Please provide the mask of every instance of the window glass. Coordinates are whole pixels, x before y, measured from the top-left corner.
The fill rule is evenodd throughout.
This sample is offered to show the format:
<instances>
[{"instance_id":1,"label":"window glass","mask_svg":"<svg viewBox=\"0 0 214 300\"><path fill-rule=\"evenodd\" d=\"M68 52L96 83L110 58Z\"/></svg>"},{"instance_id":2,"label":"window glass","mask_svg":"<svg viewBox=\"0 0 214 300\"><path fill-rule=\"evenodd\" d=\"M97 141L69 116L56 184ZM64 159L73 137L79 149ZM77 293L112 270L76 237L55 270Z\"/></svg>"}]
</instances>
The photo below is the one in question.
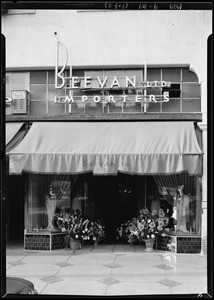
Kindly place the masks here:
<instances>
[{"instance_id":1,"label":"window glass","mask_svg":"<svg viewBox=\"0 0 214 300\"><path fill-rule=\"evenodd\" d=\"M161 88L148 88L147 91L147 95L160 95L161 97Z\"/></svg>"},{"instance_id":2,"label":"window glass","mask_svg":"<svg viewBox=\"0 0 214 300\"><path fill-rule=\"evenodd\" d=\"M6 97L11 97L11 93L10 86L6 85L5 94L6 92Z\"/></svg>"},{"instance_id":3,"label":"window glass","mask_svg":"<svg viewBox=\"0 0 214 300\"><path fill-rule=\"evenodd\" d=\"M99 91L95 91L91 90L93 91L88 91L83 94L88 97L86 101L85 102L85 112L89 114L102 114L103 112L104 107L103 105L104 99L103 92L98 90ZM80 99L82 98L77 98Z\"/></svg>"},{"instance_id":4,"label":"window glass","mask_svg":"<svg viewBox=\"0 0 214 300\"><path fill-rule=\"evenodd\" d=\"M30 114L35 115L45 115L46 113L46 102L40 101L30 101Z\"/></svg>"},{"instance_id":5,"label":"window glass","mask_svg":"<svg viewBox=\"0 0 214 300\"><path fill-rule=\"evenodd\" d=\"M109 103L105 104L104 109L105 113L122 113L122 111L127 112L127 109L129 110L130 108L125 105L124 106L121 102L121 101L118 100L118 102L116 99L116 104L112 103ZM123 107L122 109L122 104L123 106Z\"/></svg>"},{"instance_id":6,"label":"window glass","mask_svg":"<svg viewBox=\"0 0 214 300\"><path fill-rule=\"evenodd\" d=\"M55 84L55 71L48 71L48 84Z\"/></svg>"},{"instance_id":7,"label":"window glass","mask_svg":"<svg viewBox=\"0 0 214 300\"><path fill-rule=\"evenodd\" d=\"M169 88L168 87L164 87L162 90L162 93L167 92L169 92L169 97L172 98L180 98L181 95L180 84L173 84L173 82Z\"/></svg>"},{"instance_id":8,"label":"window glass","mask_svg":"<svg viewBox=\"0 0 214 300\"><path fill-rule=\"evenodd\" d=\"M80 77L84 77L84 70L80 69L73 69L72 72L72 76Z\"/></svg>"},{"instance_id":9,"label":"window glass","mask_svg":"<svg viewBox=\"0 0 214 300\"><path fill-rule=\"evenodd\" d=\"M76 98L75 103L71 103L71 113L74 114L84 114L85 112L85 107L86 107L85 103L82 103L81 98L78 99L77 100ZM66 104L66 110L68 113L68 104Z\"/></svg>"},{"instance_id":10,"label":"window glass","mask_svg":"<svg viewBox=\"0 0 214 300\"><path fill-rule=\"evenodd\" d=\"M185 98L200 98L200 85L197 83L183 83L182 86L182 97Z\"/></svg>"},{"instance_id":11,"label":"window glass","mask_svg":"<svg viewBox=\"0 0 214 300\"><path fill-rule=\"evenodd\" d=\"M48 85L48 99L55 99L55 96L65 96L65 89L55 89L55 86L53 85Z\"/></svg>"},{"instance_id":12,"label":"window glass","mask_svg":"<svg viewBox=\"0 0 214 300\"><path fill-rule=\"evenodd\" d=\"M55 216L60 215L63 219L66 213L70 213L78 209L80 210L83 219L87 218L88 214L87 207L87 182L85 174L81 175L52 175L30 174L29 178L30 178L29 186L28 205L26 205L26 211L25 228L29 231L51 231L58 228Z\"/></svg>"},{"instance_id":13,"label":"window glass","mask_svg":"<svg viewBox=\"0 0 214 300\"><path fill-rule=\"evenodd\" d=\"M6 73L5 80L6 78L6 85L10 85L11 83L11 73Z\"/></svg>"},{"instance_id":14,"label":"window glass","mask_svg":"<svg viewBox=\"0 0 214 300\"><path fill-rule=\"evenodd\" d=\"M150 81L160 81L161 79L161 70L156 68L151 68L147 69L147 80Z\"/></svg>"},{"instance_id":15,"label":"window glass","mask_svg":"<svg viewBox=\"0 0 214 300\"><path fill-rule=\"evenodd\" d=\"M90 114L99 114L103 113L103 111L104 107L102 102L96 103L91 99L87 101L85 105L85 113Z\"/></svg>"},{"instance_id":16,"label":"window glass","mask_svg":"<svg viewBox=\"0 0 214 300\"><path fill-rule=\"evenodd\" d=\"M179 99L175 99L169 98L169 102L166 102L162 103L162 112L181 112L181 106L180 101Z\"/></svg>"},{"instance_id":17,"label":"window glass","mask_svg":"<svg viewBox=\"0 0 214 300\"><path fill-rule=\"evenodd\" d=\"M153 102L149 103L148 107L147 108L147 112L151 112L149 113L154 112L160 112L161 110L161 103L151 103Z\"/></svg>"},{"instance_id":18,"label":"window glass","mask_svg":"<svg viewBox=\"0 0 214 300\"><path fill-rule=\"evenodd\" d=\"M101 83L102 81L103 75L103 71L101 70L85 70L85 74L84 77L91 77L90 84L89 86L92 88L99 88L99 83L97 79L97 77L100 77ZM81 88L85 89L85 83L83 79L81 81L80 79L80 84Z\"/></svg>"},{"instance_id":19,"label":"window glass","mask_svg":"<svg viewBox=\"0 0 214 300\"><path fill-rule=\"evenodd\" d=\"M142 73L143 74L142 70L136 70L132 69L134 70L124 70L124 76L127 76L131 78L132 80L132 76L136 76L136 83L141 83L139 82L143 81L143 77Z\"/></svg>"},{"instance_id":20,"label":"window glass","mask_svg":"<svg viewBox=\"0 0 214 300\"><path fill-rule=\"evenodd\" d=\"M26 87L24 88L27 89L29 82L29 77L28 72L13 72L12 74L11 72L11 77L10 84L13 85L21 85Z\"/></svg>"},{"instance_id":21,"label":"window glass","mask_svg":"<svg viewBox=\"0 0 214 300\"><path fill-rule=\"evenodd\" d=\"M162 69L162 79L163 81L180 82L181 80L181 69L179 68L165 68L167 69Z\"/></svg>"},{"instance_id":22,"label":"window glass","mask_svg":"<svg viewBox=\"0 0 214 300\"><path fill-rule=\"evenodd\" d=\"M201 103L199 99L183 99L182 102L182 111L185 112L201 112Z\"/></svg>"},{"instance_id":23,"label":"window glass","mask_svg":"<svg viewBox=\"0 0 214 300\"><path fill-rule=\"evenodd\" d=\"M56 103L53 101L48 101L48 114L53 115L61 115L65 114L65 103Z\"/></svg>"},{"instance_id":24,"label":"window glass","mask_svg":"<svg viewBox=\"0 0 214 300\"><path fill-rule=\"evenodd\" d=\"M79 99L77 98L74 103L65 103L65 105L64 109L66 112L66 114L71 114L69 113L76 114L83 114L86 108L86 105L83 103L82 103L81 99Z\"/></svg>"},{"instance_id":25,"label":"window glass","mask_svg":"<svg viewBox=\"0 0 214 300\"><path fill-rule=\"evenodd\" d=\"M193 72L186 68L182 68L182 81L185 82L198 82L198 78L196 74Z\"/></svg>"},{"instance_id":26,"label":"window glass","mask_svg":"<svg viewBox=\"0 0 214 300\"><path fill-rule=\"evenodd\" d=\"M173 98L182 98L182 112L193 112L202 110L200 101L201 93L201 88L198 82L198 76L187 68L147 68L147 81L161 81L161 71L162 73L162 80L167 81L171 81L172 83L170 88L147 88L147 95L159 95L165 91L169 92L170 101L157 106L152 104L148 109L151 111L159 111L160 108L162 112L181 112L181 106L179 101L173 101ZM72 70L72 76L82 77L86 76L95 78L91 80L92 89L83 89L83 79L80 83L80 89L74 89L72 93L75 98L75 104L72 104L73 113L77 114L88 111L88 113L94 113L96 107L97 113L116 112L122 111L121 101L117 101L116 105L113 104L102 107L101 103L81 103L81 95L99 95L103 93L98 82L96 76L100 76L102 82L104 76L109 76L109 77L104 87L108 89L109 94L116 96L116 95L120 96L124 90L126 94L135 96L137 93L142 92L131 87L125 89L125 76L136 76L137 83L141 82L144 75L143 66L142 69L109 69L105 70L101 69L90 70L76 69ZM30 92L29 96L31 100L54 100L55 96L65 96L65 89L55 89L54 85L55 77L55 73L54 69L49 71L14 72L6 72L6 96L11 97L11 90L26 90ZM133 103L132 99L127 98L127 102L129 101L124 108L127 110L132 110L139 109L139 103ZM115 84L112 88L112 77L116 76L121 86L120 88ZM55 114L56 110L56 106L48 105L48 102L46 106L50 106L50 112ZM34 112L36 110L40 114L44 114L44 111L41 113L36 104L35 105L31 104ZM182 75L183 82L180 84L181 76ZM65 73L69 74L69 69ZM62 113L62 108L60 108L60 113ZM29 112L32 113L32 108ZM197 97L199 101L196 100Z\"/></svg>"},{"instance_id":27,"label":"window glass","mask_svg":"<svg viewBox=\"0 0 214 300\"><path fill-rule=\"evenodd\" d=\"M75 96L81 96L85 94L86 93L82 93L84 92L79 89L74 89L73 91L72 89L73 96L77 97Z\"/></svg>"},{"instance_id":28,"label":"window glass","mask_svg":"<svg viewBox=\"0 0 214 300\"><path fill-rule=\"evenodd\" d=\"M200 182L198 176L190 176L186 173L180 173L182 174L162 175L155 175L154 178L159 190L159 197L156 197L155 202L157 203L152 203L153 207L162 207L166 212L168 208L169 221L170 221L168 226L171 232L173 232L177 235L185 235L200 234L201 199Z\"/></svg>"},{"instance_id":29,"label":"window glass","mask_svg":"<svg viewBox=\"0 0 214 300\"><path fill-rule=\"evenodd\" d=\"M31 84L30 89L30 99L33 100L35 99L40 100L46 100L47 98L47 86L45 85L38 85L32 86Z\"/></svg>"},{"instance_id":30,"label":"window glass","mask_svg":"<svg viewBox=\"0 0 214 300\"><path fill-rule=\"evenodd\" d=\"M29 91L29 73L27 72L10 72L6 73L6 84L5 89L6 97L11 97L11 91L14 90L25 90Z\"/></svg>"},{"instance_id":31,"label":"window glass","mask_svg":"<svg viewBox=\"0 0 214 300\"><path fill-rule=\"evenodd\" d=\"M47 83L47 71L31 71L30 74L30 84L43 84Z\"/></svg>"},{"instance_id":32,"label":"window glass","mask_svg":"<svg viewBox=\"0 0 214 300\"><path fill-rule=\"evenodd\" d=\"M126 113L131 112L129 113L141 112L141 104L140 102L136 102L135 100L135 96L133 95L128 95L128 97L127 97L125 102L123 104L123 102L121 103L123 108L123 112Z\"/></svg>"},{"instance_id":33,"label":"window glass","mask_svg":"<svg viewBox=\"0 0 214 300\"><path fill-rule=\"evenodd\" d=\"M55 71L48 71L48 84L55 84ZM78 70L72 69L72 76L80 77L84 77L84 70ZM66 76L70 76L70 70L66 70L65 74L63 75ZM61 83L60 81L59 83Z\"/></svg>"}]
</instances>

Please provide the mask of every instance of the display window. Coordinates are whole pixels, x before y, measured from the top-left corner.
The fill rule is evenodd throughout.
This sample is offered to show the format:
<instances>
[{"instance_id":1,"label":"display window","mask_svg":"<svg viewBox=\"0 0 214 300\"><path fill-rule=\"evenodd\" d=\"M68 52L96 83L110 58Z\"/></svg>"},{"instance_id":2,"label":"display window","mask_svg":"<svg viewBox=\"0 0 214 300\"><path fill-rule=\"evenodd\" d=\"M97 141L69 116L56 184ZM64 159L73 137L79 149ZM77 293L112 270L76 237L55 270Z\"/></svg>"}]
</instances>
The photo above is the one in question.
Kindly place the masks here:
<instances>
[{"instance_id":1,"label":"display window","mask_svg":"<svg viewBox=\"0 0 214 300\"><path fill-rule=\"evenodd\" d=\"M200 234L200 227L201 205L201 191L200 176L190 176L185 173L175 175L170 175L154 176L155 181L157 185L160 196L159 201L154 198L151 204L153 206L161 207L161 201L169 212L170 216L171 223L170 227L171 233L175 233L177 235L183 235Z\"/></svg>"},{"instance_id":2,"label":"display window","mask_svg":"<svg viewBox=\"0 0 214 300\"><path fill-rule=\"evenodd\" d=\"M121 223L125 222L137 216L140 209L147 208L150 212L163 210L169 221L167 226L169 229L169 234L181 236L200 235L201 209L201 178L198 176L190 176L186 173L165 175L145 175L141 176L137 175L119 174L116 176L94 176L91 172L90 174L70 175L53 175L29 174L29 182L25 206L25 229L28 231L58 230L56 221L52 216L57 216L64 217L69 214L79 211L83 219L100 220L106 229L107 237L111 239L116 238L117 230Z\"/></svg>"},{"instance_id":3,"label":"display window","mask_svg":"<svg viewBox=\"0 0 214 300\"><path fill-rule=\"evenodd\" d=\"M88 198L87 191L87 184L85 175L51 175L29 174L29 182L28 195L25 207L25 226L26 230L34 231L53 230L57 229L57 225L54 222L54 214L59 215L63 217L66 213L70 213L73 211L80 210L84 219L87 215L87 202Z\"/></svg>"}]
</instances>

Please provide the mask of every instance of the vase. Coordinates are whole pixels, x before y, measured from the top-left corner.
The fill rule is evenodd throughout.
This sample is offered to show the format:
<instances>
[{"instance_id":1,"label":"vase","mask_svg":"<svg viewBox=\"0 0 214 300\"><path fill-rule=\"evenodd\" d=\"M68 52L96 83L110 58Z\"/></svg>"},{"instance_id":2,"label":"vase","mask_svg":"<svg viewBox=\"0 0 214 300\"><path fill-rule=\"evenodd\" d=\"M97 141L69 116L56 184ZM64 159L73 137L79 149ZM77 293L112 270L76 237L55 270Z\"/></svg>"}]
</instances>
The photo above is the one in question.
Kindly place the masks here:
<instances>
[{"instance_id":1,"label":"vase","mask_svg":"<svg viewBox=\"0 0 214 300\"><path fill-rule=\"evenodd\" d=\"M98 239L97 237L95 241L94 239L94 243L93 243L95 247L99 245L98 244L100 239L98 236Z\"/></svg>"},{"instance_id":2,"label":"vase","mask_svg":"<svg viewBox=\"0 0 214 300\"><path fill-rule=\"evenodd\" d=\"M154 249L153 248L155 239L153 238L152 238L145 240L146 246L146 247L145 251L150 252L154 251Z\"/></svg>"},{"instance_id":3,"label":"vase","mask_svg":"<svg viewBox=\"0 0 214 300\"><path fill-rule=\"evenodd\" d=\"M98 246L98 241L94 241L94 247Z\"/></svg>"},{"instance_id":4,"label":"vase","mask_svg":"<svg viewBox=\"0 0 214 300\"><path fill-rule=\"evenodd\" d=\"M50 231L54 231L55 229L53 225L53 218L56 206L57 201L56 199L52 199L48 196L46 196L45 202L47 210L48 220L48 225L46 229L46 230Z\"/></svg>"},{"instance_id":5,"label":"vase","mask_svg":"<svg viewBox=\"0 0 214 300\"><path fill-rule=\"evenodd\" d=\"M73 250L77 250L81 248L81 245L80 240L70 240L70 249Z\"/></svg>"}]
</instances>

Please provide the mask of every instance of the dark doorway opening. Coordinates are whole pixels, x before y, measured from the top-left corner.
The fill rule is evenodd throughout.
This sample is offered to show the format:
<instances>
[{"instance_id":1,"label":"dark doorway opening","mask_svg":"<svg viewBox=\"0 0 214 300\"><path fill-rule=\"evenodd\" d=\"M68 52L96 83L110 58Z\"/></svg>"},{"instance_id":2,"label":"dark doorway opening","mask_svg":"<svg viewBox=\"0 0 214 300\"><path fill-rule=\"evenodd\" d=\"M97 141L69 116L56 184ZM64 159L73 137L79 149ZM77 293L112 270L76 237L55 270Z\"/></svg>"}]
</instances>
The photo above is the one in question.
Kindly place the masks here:
<instances>
[{"instance_id":1,"label":"dark doorway opening","mask_svg":"<svg viewBox=\"0 0 214 300\"><path fill-rule=\"evenodd\" d=\"M5 186L6 194L6 242L7 246L11 246L24 245L24 211L25 189L25 183L26 177L23 175L18 176L14 175L8 175L6 178L6 188Z\"/></svg>"},{"instance_id":2,"label":"dark doorway opening","mask_svg":"<svg viewBox=\"0 0 214 300\"><path fill-rule=\"evenodd\" d=\"M98 219L102 222L105 227L106 234L105 243L117 243L117 228L124 222L130 219L137 214L137 183L136 176L124 174L119 174L116 176L93 176L94 188L93 198L94 212L94 220Z\"/></svg>"}]
</instances>

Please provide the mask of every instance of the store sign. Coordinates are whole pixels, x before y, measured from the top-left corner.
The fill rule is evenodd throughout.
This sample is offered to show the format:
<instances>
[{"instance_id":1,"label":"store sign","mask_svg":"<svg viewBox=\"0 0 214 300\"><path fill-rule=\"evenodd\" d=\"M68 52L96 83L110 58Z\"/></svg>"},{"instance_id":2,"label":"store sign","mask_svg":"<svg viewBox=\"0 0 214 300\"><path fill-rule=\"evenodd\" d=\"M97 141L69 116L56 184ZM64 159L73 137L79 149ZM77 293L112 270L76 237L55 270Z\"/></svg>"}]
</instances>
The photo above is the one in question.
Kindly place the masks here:
<instances>
[{"instance_id":1,"label":"store sign","mask_svg":"<svg viewBox=\"0 0 214 300\"><path fill-rule=\"evenodd\" d=\"M12 100L13 99L26 99L27 97L27 91L23 90L19 90L21 91L11 91Z\"/></svg>"},{"instance_id":2,"label":"store sign","mask_svg":"<svg viewBox=\"0 0 214 300\"><path fill-rule=\"evenodd\" d=\"M62 77L60 74L60 79L62 79L62 83L60 86L56 81L55 88L58 89L65 88L68 90L81 89L85 91L89 91L92 89L109 90L113 93L115 89L136 89L140 89L144 90L143 96L146 96L145 92L145 88L157 88L170 87L172 82L160 81L145 81L138 84L136 82L136 76L130 77L126 76L118 78L116 76L112 78L108 76L102 77L97 76L96 78L88 77ZM168 93L167 92L163 96L163 102L169 102ZM94 102L99 102L102 98L99 96L93 96ZM86 102L89 96L83 95L82 98L82 102ZM142 97L138 94L136 94L136 102L139 102ZM155 99L155 95L150 95L150 101L157 102ZM120 96L123 97L123 100L125 103L127 95L124 94ZM74 98L70 96L70 102L74 102ZM112 95L109 101L112 101Z\"/></svg>"},{"instance_id":3,"label":"store sign","mask_svg":"<svg viewBox=\"0 0 214 300\"><path fill-rule=\"evenodd\" d=\"M137 76L125 76L121 77L113 76L108 76L102 77L98 76L93 78L91 77L65 77L61 75L58 73L56 76L55 88L58 89L64 88L69 89L76 89L80 88L85 89L97 88L104 89L125 88L123 89L132 88L158 88L169 87L171 86L171 82L165 81L146 81L138 83L137 84L136 77ZM58 79L60 79L62 83L59 86L58 82Z\"/></svg>"},{"instance_id":4,"label":"store sign","mask_svg":"<svg viewBox=\"0 0 214 300\"><path fill-rule=\"evenodd\" d=\"M94 89L107 90L114 95L114 90L123 89L136 89L135 102L142 102L142 101L155 103L160 102L169 102L169 92L164 92L163 95L147 95L147 88L162 88L171 86L171 82L165 81L146 81L139 83L136 82L136 76L130 77L126 76L118 78L116 76L112 78L108 76L102 77L97 76L96 78L88 77L63 77L62 75L56 74L57 82L55 82L55 88L60 89L64 88L67 91L71 91L75 89L79 89L83 90L83 92L92 90ZM115 98L124 102L126 102L128 95L121 90L121 95L119 96L110 95L103 97L100 95L89 96L87 95L78 96L73 96L71 92L67 96L63 97L56 97L54 101L60 103L64 102L73 103L77 100L81 100L82 103L92 99L96 103L102 102L102 100L115 103ZM63 81L59 86L58 81L58 77Z\"/></svg>"},{"instance_id":5,"label":"store sign","mask_svg":"<svg viewBox=\"0 0 214 300\"><path fill-rule=\"evenodd\" d=\"M12 90L11 93L12 102L11 106L12 114L28 114L29 112L29 92L26 90Z\"/></svg>"},{"instance_id":6,"label":"store sign","mask_svg":"<svg viewBox=\"0 0 214 300\"><path fill-rule=\"evenodd\" d=\"M117 174L118 170L118 169L127 170L127 171L130 170L131 166L132 165L128 162L124 162L116 160L117 161L110 159L104 159L100 157L99 157L88 159L86 155L84 155L83 162L83 168L85 168L85 170L93 169L93 174L103 174Z\"/></svg>"},{"instance_id":7,"label":"store sign","mask_svg":"<svg viewBox=\"0 0 214 300\"><path fill-rule=\"evenodd\" d=\"M12 90L11 93L11 97L6 97L6 115L17 114L25 114L29 113L29 92L26 90Z\"/></svg>"},{"instance_id":8,"label":"store sign","mask_svg":"<svg viewBox=\"0 0 214 300\"><path fill-rule=\"evenodd\" d=\"M88 101L96 103L115 103L119 101L122 103L126 103L126 101L131 99L132 101L147 104L150 102L157 103L169 101L169 92L166 91L159 95L148 92L149 89L162 88L171 88L171 81L147 81L147 64L144 65L144 81L138 82L136 76L100 76L92 77L88 76L82 77L72 76L72 68L70 67L70 76L65 76L65 70L67 63L67 51L65 47L61 42L57 41L57 54L55 72L55 89L65 89L66 91L65 96L61 96L55 97L55 103L74 103L78 101L85 103ZM64 66L59 70L58 61L58 48L60 44L64 50ZM72 91L78 89L82 91L82 96L74 96ZM87 94L89 90L98 94L92 96ZM114 90L121 90L121 95L115 95ZM131 93L127 92L131 89ZM103 95L100 95L102 91ZM146 105L144 110L146 110Z\"/></svg>"}]
</instances>

